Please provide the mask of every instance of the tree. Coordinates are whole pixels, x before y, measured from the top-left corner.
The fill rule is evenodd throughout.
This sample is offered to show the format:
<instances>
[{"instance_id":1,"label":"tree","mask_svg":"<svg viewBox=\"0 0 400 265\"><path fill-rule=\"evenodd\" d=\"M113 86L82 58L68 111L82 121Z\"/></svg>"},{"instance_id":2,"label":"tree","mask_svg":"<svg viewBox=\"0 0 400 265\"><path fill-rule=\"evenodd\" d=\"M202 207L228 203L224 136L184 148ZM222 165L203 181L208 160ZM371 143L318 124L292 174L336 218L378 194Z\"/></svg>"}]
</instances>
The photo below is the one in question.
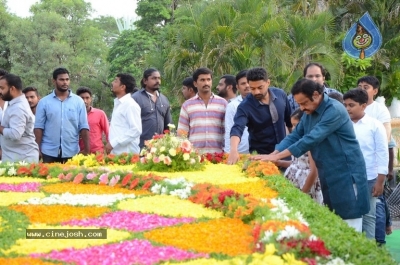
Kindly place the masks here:
<instances>
[{"instance_id":1,"label":"tree","mask_svg":"<svg viewBox=\"0 0 400 265\"><path fill-rule=\"evenodd\" d=\"M0 34L0 68L7 69L5 70L10 70L11 68L10 47L9 43L6 38L7 33L9 28L9 25L12 20L12 16L7 12L6 7L6 3L8 3L4 0L0 0L0 29L1 27Z\"/></svg>"},{"instance_id":2,"label":"tree","mask_svg":"<svg viewBox=\"0 0 400 265\"><path fill-rule=\"evenodd\" d=\"M154 37L150 34L140 29L136 29L134 30L124 30L113 44L109 51L107 59L110 64L110 70L109 79L113 79L117 73L126 72L133 74L137 78L141 76L143 72L143 69L146 65L145 59L145 55L153 49L155 41Z\"/></svg>"}]
</instances>

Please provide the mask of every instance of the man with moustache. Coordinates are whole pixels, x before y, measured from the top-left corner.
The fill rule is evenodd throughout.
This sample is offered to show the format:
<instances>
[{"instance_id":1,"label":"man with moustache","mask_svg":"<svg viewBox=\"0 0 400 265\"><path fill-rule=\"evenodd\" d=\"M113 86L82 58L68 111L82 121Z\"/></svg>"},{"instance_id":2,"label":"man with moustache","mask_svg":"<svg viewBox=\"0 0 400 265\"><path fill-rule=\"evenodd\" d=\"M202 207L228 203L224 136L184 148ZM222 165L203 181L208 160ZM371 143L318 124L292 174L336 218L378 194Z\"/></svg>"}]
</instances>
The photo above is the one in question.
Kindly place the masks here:
<instances>
[{"instance_id":1,"label":"man with moustache","mask_svg":"<svg viewBox=\"0 0 400 265\"><path fill-rule=\"evenodd\" d=\"M236 75L235 80L236 85L240 95L239 95L228 103L226 110L225 117L225 139L224 152L229 154L230 150L230 135L231 129L234 124L234 119L237 109L239 105L247 96L250 92L250 88L247 79L247 70L242 70ZM238 152L241 154L245 154L249 153L249 139L248 128L246 127L243 132L240 142L238 146Z\"/></svg>"},{"instance_id":2,"label":"man with moustache","mask_svg":"<svg viewBox=\"0 0 400 265\"><path fill-rule=\"evenodd\" d=\"M230 152L227 160L228 164L235 164L239 159L238 146L244 131L247 125L249 135L249 153L256 152L259 154L269 154L275 150L275 145L282 141L286 135L286 126L290 131L292 127L290 116L291 112L289 103L286 94L282 89L270 87L270 80L264 68L253 68L247 71L247 79L250 87L251 95L245 98L242 103L238 106L234 120L234 124L230 133Z\"/></svg>"},{"instance_id":3,"label":"man with moustache","mask_svg":"<svg viewBox=\"0 0 400 265\"><path fill-rule=\"evenodd\" d=\"M76 94L82 98L85 104L87 113L88 121L90 129L90 153L94 154L99 153L104 153L104 149L103 136L104 135L107 142L109 138L109 123L106 115L103 110L92 107L92 92L90 88L86 87L81 87L77 89ZM83 151L84 147L83 139L81 138L79 142L80 150Z\"/></svg>"},{"instance_id":4,"label":"man with moustache","mask_svg":"<svg viewBox=\"0 0 400 265\"><path fill-rule=\"evenodd\" d=\"M8 107L4 114L0 128L0 133L3 137L2 148L2 162L15 162L24 161L30 163L37 163L39 159L39 151L33 131L35 117L30 109L27 101L22 91L22 80L17 76L10 73L0 77L0 94L2 99L8 103Z\"/></svg>"},{"instance_id":5,"label":"man with moustache","mask_svg":"<svg viewBox=\"0 0 400 265\"><path fill-rule=\"evenodd\" d=\"M145 69L141 83L142 89L136 92L132 95L133 99L137 102L141 109L142 133L140 137L140 148L144 148L144 142L151 139L156 134L163 134L165 130L168 130L168 124L172 123L172 119L170 109L170 104L167 98L160 92L161 78L159 71L153 68Z\"/></svg>"},{"instance_id":6,"label":"man with moustache","mask_svg":"<svg viewBox=\"0 0 400 265\"><path fill-rule=\"evenodd\" d=\"M37 88L33 87L27 87L21 91L25 94L26 99L27 99L30 106L31 110L34 115L36 114L36 111L37 105L40 99Z\"/></svg>"},{"instance_id":7,"label":"man with moustache","mask_svg":"<svg viewBox=\"0 0 400 265\"><path fill-rule=\"evenodd\" d=\"M85 105L82 99L71 91L69 73L67 69L63 68L56 68L53 73L53 83L55 87L52 93L46 96L39 101L36 112L36 119L34 129L37 144L44 163L64 163L73 156L79 153L79 136L83 137L84 149L82 153L86 155L90 152L89 129Z\"/></svg>"},{"instance_id":8,"label":"man with moustache","mask_svg":"<svg viewBox=\"0 0 400 265\"><path fill-rule=\"evenodd\" d=\"M134 90L136 86L136 81L132 75L124 73L116 74L116 76L112 84L112 88L111 90L115 97L110 127L109 137L109 141L105 147L107 154L110 153L115 154L130 153L139 154L140 150L139 146L140 136L142 133L142 125L140 116L141 110L139 106L132 97L131 94Z\"/></svg>"},{"instance_id":9,"label":"man with moustache","mask_svg":"<svg viewBox=\"0 0 400 265\"><path fill-rule=\"evenodd\" d=\"M224 120L227 101L221 97L213 94L211 90L212 84L212 71L207 68L198 68L193 74L194 85L197 87L198 91L197 95L184 102L181 108L178 126L178 134L185 136L188 136L189 141L202 153L219 153L223 152L224 131Z\"/></svg>"},{"instance_id":10,"label":"man with moustache","mask_svg":"<svg viewBox=\"0 0 400 265\"><path fill-rule=\"evenodd\" d=\"M301 79L295 83L291 91L295 100L305 114L293 131L280 142L270 154L254 156L253 159L274 162L291 155L298 157L310 150L316 165L322 189L324 203L350 226L361 232L362 226L362 216L368 213L370 208L366 167L363 155L356 137L351 120L344 106L338 101L329 97L324 91L324 87L316 82L306 79Z\"/></svg>"},{"instance_id":11,"label":"man with moustache","mask_svg":"<svg viewBox=\"0 0 400 265\"><path fill-rule=\"evenodd\" d=\"M217 86L218 96L222 97L229 102L236 98L237 88L236 79L234 75L230 75L226 74L228 75L224 75L221 77Z\"/></svg>"}]
</instances>

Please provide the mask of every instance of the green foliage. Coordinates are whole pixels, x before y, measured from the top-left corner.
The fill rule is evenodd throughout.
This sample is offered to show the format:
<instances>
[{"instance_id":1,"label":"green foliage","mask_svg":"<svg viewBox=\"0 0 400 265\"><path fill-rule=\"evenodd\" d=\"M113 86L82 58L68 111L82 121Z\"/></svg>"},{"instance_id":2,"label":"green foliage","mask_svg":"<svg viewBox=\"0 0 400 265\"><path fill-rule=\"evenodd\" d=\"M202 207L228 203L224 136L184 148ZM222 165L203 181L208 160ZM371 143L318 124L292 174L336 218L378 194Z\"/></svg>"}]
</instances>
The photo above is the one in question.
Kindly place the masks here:
<instances>
[{"instance_id":1,"label":"green foliage","mask_svg":"<svg viewBox=\"0 0 400 265\"><path fill-rule=\"evenodd\" d=\"M341 61L343 66L344 72L344 77L340 89L343 93L358 86L357 81L360 77L367 75L367 70L371 68L373 59L371 58L366 58L362 60L353 58L344 53L343 53L341 57Z\"/></svg>"},{"instance_id":2,"label":"green foliage","mask_svg":"<svg viewBox=\"0 0 400 265\"><path fill-rule=\"evenodd\" d=\"M332 251L332 255L338 257L349 257L346 261L358 265L374 265L379 264L392 265L396 264L386 249L381 247L378 247L374 240L367 239L364 234L360 234L350 227L336 215L328 211L313 201L306 195L289 183L289 181L281 176L273 176L265 178L273 188L279 192L279 196L283 198L294 208L301 209L303 215L309 224L313 233L324 241L328 249Z\"/></svg>"},{"instance_id":3,"label":"green foliage","mask_svg":"<svg viewBox=\"0 0 400 265\"><path fill-rule=\"evenodd\" d=\"M132 74L139 80L143 73L143 69L145 68L146 64L145 59L145 55L153 49L154 49L155 41L154 37L147 32L140 29L134 30L126 30L121 33L119 37L114 43L111 47L108 54L107 60L110 64L109 79L113 79L117 74L123 72L127 72Z\"/></svg>"},{"instance_id":4,"label":"green foliage","mask_svg":"<svg viewBox=\"0 0 400 265\"><path fill-rule=\"evenodd\" d=\"M173 7L174 8L172 0L138 0L136 12L141 18L141 19L135 22L136 26L141 29L148 32L152 33L156 33L157 27L166 25L172 18Z\"/></svg>"},{"instance_id":5,"label":"green foliage","mask_svg":"<svg viewBox=\"0 0 400 265\"><path fill-rule=\"evenodd\" d=\"M17 240L21 238L25 238L26 234L26 229L29 225L29 221L27 217L22 213L15 211L11 210L7 207L0 207L0 219L1 223L0 236L1 240L0 241L0 249L4 250L9 248L15 244ZM4 256L4 252L0 251L0 256Z\"/></svg>"}]
</instances>

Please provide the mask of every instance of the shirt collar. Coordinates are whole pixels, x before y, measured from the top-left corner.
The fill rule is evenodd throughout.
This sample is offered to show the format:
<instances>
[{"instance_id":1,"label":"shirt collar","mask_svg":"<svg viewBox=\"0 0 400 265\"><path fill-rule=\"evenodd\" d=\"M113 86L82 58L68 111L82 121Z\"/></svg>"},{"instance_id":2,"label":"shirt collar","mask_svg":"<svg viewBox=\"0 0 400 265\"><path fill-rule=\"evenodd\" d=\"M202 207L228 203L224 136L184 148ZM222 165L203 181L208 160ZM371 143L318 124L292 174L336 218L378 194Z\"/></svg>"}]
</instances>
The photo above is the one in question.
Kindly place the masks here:
<instances>
[{"instance_id":1,"label":"shirt collar","mask_svg":"<svg viewBox=\"0 0 400 265\"><path fill-rule=\"evenodd\" d=\"M198 92L194 98L198 100L204 100L199 96ZM215 97L214 93L211 93L210 99Z\"/></svg>"},{"instance_id":2,"label":"shirt collar","mask_svg":"<svg viewBox=\"0 0 400 265\"><path fill-rule=\"evenodd\" d=\"M121 103L127 102L126 101L131 97L130 93L128 93L122 97L118 99L116 98L117 101Z\"/></svg>"},{"instance_id":3,"label":"shirt collar","mask_svg":"<svg viewBox=\"0 0 400 265\"><path fill-rule=\"evenodd\" d=\"M69 92L67 97L71 97L72 96L72 92L71 89L68 89L68 93ZM56 92L55 94L55 89L52 91L53 97L57 97Z\"/></svg>"},{"instance_id":4,"label":"shirt collar","mask_svg":"<svg viewBox=\"0 0 400 265\"><path fill-rule=\"evenodd\" d=\"M21 95L17 97L12 99L12 100L8 102L9 107L10 106L18 102L21 102L24 97L25 99L25 95L23 94L21 94Z\"/></svg>"}]
</instances>

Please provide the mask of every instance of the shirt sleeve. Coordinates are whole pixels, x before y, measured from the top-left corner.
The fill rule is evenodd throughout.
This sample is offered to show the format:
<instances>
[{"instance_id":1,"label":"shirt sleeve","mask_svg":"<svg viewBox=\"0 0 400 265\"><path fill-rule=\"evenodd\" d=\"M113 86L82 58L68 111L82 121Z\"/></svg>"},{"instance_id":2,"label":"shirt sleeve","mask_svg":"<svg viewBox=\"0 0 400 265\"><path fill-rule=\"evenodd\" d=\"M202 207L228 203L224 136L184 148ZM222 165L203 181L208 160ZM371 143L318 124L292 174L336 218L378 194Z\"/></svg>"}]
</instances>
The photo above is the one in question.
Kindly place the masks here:
<instances>
[{"instance_id":1,"label":"shirt sleeve","mask_svg":"<svg viewBox=\"0 0 400 265\"><path fill-rule=\"evenodd\" d=\"M167 111L165 115L164 122L164 130L168 130L169 129L168 124L172 124L173 122L172 123L171 108L169 104Z\"/></svg>"},{"instance_id":2,"label":"shirt sleeve","mask_svg":"<svg viewBox=\"0 0 400 265\"><path fill-rule=\"evenodd\" d=\"M315 125L311 131L307 134L303 135L303 137L289 147L288 149L295 157L299 157L306 152L310 150L314 147L320 143L340 127L343 123L343 118L340 111L334 106L329 106L321 116L321 119ZM295 127L297 128L293 131L298 131L297 126L303 123L302 121ZM299 129L304 131L304 127L300 127Z\"/></svg>"},{"instance_id":3,"label":"shirt sleeve","mask_svg":"<svg viewBox=\"0 0 400 265\"><path fill-rule=\"evenodd\" d=\"M9 120L9 127L3 129L3 137L10 140L15 141L19 141L24 133L26 128L26 122L28 118L26 113L22 112L18 113L14 111L13 113L10 113Z\"/></svg>"},{"instance_id":4,"label":"shirt sleeve","mask_svg":"<svg viewBox=\"0 0 400 265\"><path fill-rule=\"evenodd\" d=\"M82 129L86 129L89 130L89 126L87 117L87 113L86 108L84 104L83 99L80 103L79 101L79 121L78 130L81 131Z\"/></svg>"},{"instance_id":5,"label":"shirt sleeve","mask_svg":"<svg viewBox=\"0 0 400 265\"><path fill-rule=\"evenodd\" d=\"M234 117L234 123L231 129L230 133L230 137L235 136L239 136L237 137L241 138L243 134L243 132L248 123L248 116L245 110L244 111L245 106L242 104L240 104L237 109L236 113Z\"/></svg>"},{"instance_id":6,"label":"shirt sleeve","mask_svg":"<svg viewBox=\"0 0 400 265\"><path fill-rule=\"evenodd\" d=\"M189 118L185 103L183 104L181 108L178 125L178 131L180 131L181 130L186 132L189 133Z\"/></svg>"},{"instance_id":7,"label":"shirt sleeve","mask_svg":"<svg viewBox=\"0 0 400 265\"><path fill-rule=\"evenodd\" d=\"M129 129L127 129L125 133L121 135L120 135L114 139L110 140L110 145L114 148L118 145L125 145L131 142L140 136L142 132L141 111L140 107L138 106L136 102L135 101L135 105L132 104L128 106L125 111L125 118Z\"/></svg>"},{"instance_id":8,"label":"shirt sleeve","mask_svg":"<svg viewBox=\"0 0 400 265\"><path fill-rule=\"evenodd\" d=\"M44 99L40 100L37 106L35 117L35 121L34 128L44 129L45 128L46 118L45 103Z\"/></svg>"},{"instance_id":9,"label":"shirt sleeve","mask_svg":"<svg viewBox=\"0 0 400 265\"><path fill-rule=\"evenodd\" d=\"M106 115L104 111L102 111L102 117L100 123L101 129L102 131L105 135L106 136L106 140L109 141L109 123Z\"/></svg>"},{"instance_id":10,"label":"shirt sleeve","mask_svg":"<svg viewBox=\"0 0 400 265\"><path fill-rule=\"evenodd\" d=\"M389 157L387 143L387 137L385 128L381 123L377 121L376 124L376 129L374 135L375 150L377 163L377 170L378 174L388 175L388 169Z\"/></svg>"},{"instance_id":11,"label":"shirt sleeve","mask_svg":"<svg viewBox=\"0 0 400 265\"><path fill-rule=\"evenodd\" d=\"M227 105L227 106L225 114L225 126L224 141L225 143L224 148L224 152L228 153L229 151L230 153L230 135L231 129L234 124L234 117L236 112L235 103L236 102L232 102Z\"/></svg>"}]
</instances>

